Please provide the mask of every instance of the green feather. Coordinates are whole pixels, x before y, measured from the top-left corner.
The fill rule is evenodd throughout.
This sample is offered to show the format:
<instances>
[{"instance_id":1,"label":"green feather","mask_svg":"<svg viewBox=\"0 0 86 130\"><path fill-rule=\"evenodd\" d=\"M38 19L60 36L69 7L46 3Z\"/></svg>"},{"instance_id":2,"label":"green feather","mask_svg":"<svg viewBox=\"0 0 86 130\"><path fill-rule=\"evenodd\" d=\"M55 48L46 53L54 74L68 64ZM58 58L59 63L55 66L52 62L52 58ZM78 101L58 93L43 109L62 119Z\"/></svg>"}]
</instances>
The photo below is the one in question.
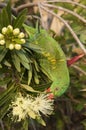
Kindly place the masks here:
<instances>
[{"instance_id":1,"label":"green feather","mask_svg":"<svg viewBox=\"0 0 86 130\"><path fill-rule=\"evenodd\" d=\"M41 54L39 54L36 56L41 55L38 57L39 61L39 62L43 72L45 73L52 82L51 86L50 87L51 90L55 96L61 96L67 89L69 85L69 72L67 66L66 59L65 55L63 51L57 42L58 41L56 41L51 37L50 37L48 33L44 30L43 29L38 32L37 31L37 30L33 28L26 25L24 25L24 27L27 33L29 34L31 39L32 39L32 43L35 44L41 48L42 50Z\"/></svg>"}]
</instances>

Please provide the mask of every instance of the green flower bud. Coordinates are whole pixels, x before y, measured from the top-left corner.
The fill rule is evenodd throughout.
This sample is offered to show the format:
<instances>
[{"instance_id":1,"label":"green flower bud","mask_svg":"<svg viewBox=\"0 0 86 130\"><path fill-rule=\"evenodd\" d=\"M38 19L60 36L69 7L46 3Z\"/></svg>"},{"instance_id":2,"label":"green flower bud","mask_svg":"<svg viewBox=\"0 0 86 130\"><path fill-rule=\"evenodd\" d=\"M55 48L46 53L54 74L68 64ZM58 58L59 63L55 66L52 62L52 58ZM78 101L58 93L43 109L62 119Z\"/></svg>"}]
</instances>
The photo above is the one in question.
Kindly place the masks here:
<instances>
[{"instance_id":1,"label":"green flower bud","mask_svg":"<svg viewBox=\"0 0 86 130\"><path fill-rule=\"evenodd\" d=\"M2 28L2 33L5 34L6 34L8 29L5 27Z\"/></svg>"},{"instance_id":2,"label":"green flower bud","mask_svg":"<svg viewBox=\"0 0 86 130\"><path fill-rule=\"evenodd\" d=\"M13 31L13 35L18 35L20 32L19 28L15 28Z\"/></svg>"},{"instance_id":3,"label":"green flower bud","mask_svg":"<svg viewBox=\"0 0 86 130\"><path fill-rule=\"evenodd\" d=\"M25 35L22 31L18 36L18 38L24 38Z\"/></svg>"},{"instance_id":4,"label":"green flower bud","mask_svg":"<svg viewBox=\"0 0 86 130\"><path fill-rule=\"evenodd\" d=\"M1 41L4 37L4 35L0 33L0 39Z\"/></svg>"},{"instance_id":5,"label":"green flower bud","mask_svg":"<svg viewBox=\"0 0 86 130\"><path fill-rule=\"evenodd\" d=\"M14 44L10 44L9 47L10 50L13 50L14 48Z\"/></svg>"},{"instance_id":6,"label":"green flower bud","mask_svg":"<svg viewBox=\"0 0 86 130\"><path fill-rule=\"evenodd\" d=\"M24 44L25 43L25 39L21 39L21 43Z\"/></svg>"},{"instance_id":7,"label":"green flower bud","mask_svg":"<svg viewBox=\"0 0 86 130\"><path fill-rule=\"evenodd\" d=\"M15 48L16 50L20 50L21 49L21 45L19 44L15 44Z\"/></svg>"},{"instance_id":8,"label":"green flower bud","mask_svg":"<svg viewBox=\"0 0 86 130\"><path fill-rule=\"evenodd\" d=\"M10 25L9 24L7 28L11 31L13 31L13 27Z\"/></svg>"},{"instance_id":9,"label":"green flower bud","mask_svg":"<svg viewBox=\"0 0 86 130\"><path fill-rule=\"evenodd\" d=\"M5 40L0 40L0 45L4 45L5 44Z\"/></svg>"}]
</instances>

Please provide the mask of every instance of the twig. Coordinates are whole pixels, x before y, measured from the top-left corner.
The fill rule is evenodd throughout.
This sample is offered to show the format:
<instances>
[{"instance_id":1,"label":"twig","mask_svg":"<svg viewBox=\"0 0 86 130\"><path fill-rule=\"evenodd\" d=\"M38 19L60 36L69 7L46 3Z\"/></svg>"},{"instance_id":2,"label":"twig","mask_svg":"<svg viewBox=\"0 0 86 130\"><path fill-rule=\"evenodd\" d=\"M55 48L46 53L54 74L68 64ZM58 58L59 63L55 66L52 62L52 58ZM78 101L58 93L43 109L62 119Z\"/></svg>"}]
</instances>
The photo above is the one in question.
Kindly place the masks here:
<instances>
[{"instance_id":1,"label":"twig","mask_svg":"<svg viewBox=\"0 0 86 130\"><path fill-rule=\"evenodd\" d=\"M13 14L16 15L17 15L16 8L11 7L13 8L11 8ZM0 8L2 8L6 7L7 4L3 3L0 3Z\"/></svg>"},{"instance_id":2,"label":"twig","mask_svg":"<svg viewBox=\"0 0 86 130\"><path fill-rule=\"evenodd\" d=\"M40 22L41 18L39 16L33 15L27 15L27 19L34 18L34 19L38 19Z\"/></svg>"},{"instance_id":3,"label":"twig","mask_svg":"<svg viewBox=\"0 0 86 130\"><path fill-rule=\"evenodd\" d=\"M22 9L31 7L35 6L39 6L38 5L37 1L36 3L28 3L21 5L16 8L15 8L17 12L21 11Z\"/></svg>"},{"instance_id":4,"label":"twig","mask_svg":"<svg viewBox=\"0 0 86 130\"><path fill-rule=\"evenodd\" d=\"M72 65L70 66L74 68L83 74L86 75L86 72L79 67L75 65Z\"/></svg>"},{"instance_id":5,"label":"twig","mask_svg":"<svg viewBox=\"0 0 86 130\"><path fill-rule=\"evenodd\" d=\"M5 130L4 127L2 120L0 120L0 123L2 130Z\"/></svg>"},{"instance_id":6,"label":"twig","mask_svg":"<svg viewBox=\"0 0 86 130\"><path fill-rule=\"evenodd\" d=\"M81 7L85 9L86 9L86 6L82 4L78 3L74 1L68 0L51 0L47 1L44 1L44 3L52 3L56 2L57 4L57 2L62 3L68 3L76 5Z\"/></svg>"},{"instance_id":7,"label":"twig","mask_svg":"<svg viewBox=\"0 0 86 130\"><path fill-rule=\"evenodd\" d=\"M47 4L41 3L42 5L48 7L60 10L64 11L70 14L71 14L76 17L83 22L86 23L86 19L85 19L78 14L68 9L58 6Z\"/></svg>"},{"instance_id":8,"label":"twig","mask_svg":"<svg viewBox=\"0 0 86 130\"><path fill-rule=\"evenodd\" d=\"M79 39L73 30L70 26L64 19L53 12L47 9L40 4L40 7L47 12L51 14L57 18L64 23L64 24L68 29L72 35L79 45L85 54L86 54L86 50L84 46Z\"/></svg>"},{"instance_id":9,"label":"twig","mask_svg":"<svg viewBox=\"0 0 86 130\"><path fill-rule=\"evenodd\" d=\"M7 4L4 3L0 3L0 8L2 8L6 6Z\"/></svg>"},{"instance_id":10,"label":"twig","mask_svg":"<svg viewBox=\"0 0 86 130\"><path fill-rule=\"evenodd\" d=\"M40 13L42 26L45 30L45 25L43 21L44 21L43 18L43 14L40 7L40 4L38 2L38 8Z\"/></svg>"}]
</instances>

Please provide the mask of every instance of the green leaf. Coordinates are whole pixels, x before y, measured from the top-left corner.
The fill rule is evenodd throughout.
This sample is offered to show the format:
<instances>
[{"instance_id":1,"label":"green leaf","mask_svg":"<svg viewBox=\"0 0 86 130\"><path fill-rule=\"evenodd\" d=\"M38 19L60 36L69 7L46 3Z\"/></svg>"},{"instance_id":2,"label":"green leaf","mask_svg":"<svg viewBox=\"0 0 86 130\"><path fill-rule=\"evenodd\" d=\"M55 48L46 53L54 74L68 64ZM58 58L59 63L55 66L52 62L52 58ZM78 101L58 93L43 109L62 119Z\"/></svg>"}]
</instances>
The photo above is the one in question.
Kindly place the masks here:
<instances>
[{"instance_id":1,"label":"green leaf","mask_svg":"<svg viewBox=\"0 0 86 130\"><path fill-rule=\"evenodd\" d=\"M84 34L83 32L80 36L80 40L85 44L86 44L86 31Z\"/></svg>"},{"instance_id":2,"label":"green leaf","mask_svg":"<svg viewBox=\"0 0 86 130\"><path fill-rule=\"evenodd\" d=\"M8 94L12 92L12 90L13 92L16 87L14 87L15 83L13 83L10 85L9 86L4 92L0 94L0 101L6 97L7 95L8 97ZM1 102L0 104L1 106Z\"/></svg>"},{"instance_id":3,"label":"green leaf","mask_svg":"<svg viewBox=\"0 0 86 130\"><path fill-rule=\"evenodd\" d=\"M10 80L11 82L11 78L7 77L8 78L3 78L3 80L0 79L0 84L1 86L9 83Z\"/></svg>"},{"instance_id":4,"label":"green leaf","mask_svg":"<svg viewBox=\"0 0 86 130\"><path fill-rule=\"evenodd\" d=\"M29 63L25 62L21 60L21 64L28 70L30 70L30 66Z\"/></svg>"},{"instance_id":5,"label":"green leaf","mask_svg":"<svg viewBox=\"0 0 86 130\"><path fill-rule=\"evenodd\" d=\"M28 111L28 115L33 119L36 119L36 113L31 110L32 111Z\"/></svg>"},{"instance_id":6,"label":"green leaf","mask_svg":"<svg viewBox=\"0 0 86 130\"><path fill-rule=\"evenodd\" d=\"M34 63L36 71L39 72L39 67L36 60L34 60Z\"/></svg>"},{"instance_id":7,"label":"green leaf","mask_svg":"<svg viewBox=\"0 0 86 130\"><path fill-rule=\"evenodd\" d=\"M0 119L2 119L8 111L9 110L9 106L11 102L11 101L13 98L14 96L15 98L16 92L16 87L15 87L12 89L13 90L8 93L7 94L0 102Z\"/></svg>"},{"instance_id":8,"label":"green leaf","mask_svg":"<svg viewBox=\"0 0 86 130\"><path fill-rule=\"evenodd\" d=\"M9 103L2 108L0 108L0 119L2 119L6 114L8 110L9 106L10 99L9 102L6 103Z\"/></svg>"},{"instance_id":9,"label":"green leaf","mask_svg":"<svg viewBox=\"0 0 86 130\"><path fill-rule=\"evenodd\" d=\"M28 119L25 119L23 124L23 128L24 130L28 130L28 126L29 124Z\"/></svg>"},{"instance_id":10,"label":"green leaf","mask_svg":"<svg viewBox=\"0 0 86 130\"><path fill-rule=\"evenodd\" d=\"M25 44L22 46L29 48L27 49L33 50L33 51L38 53L42 53L42 48L40 48L37 44L29 43L32 41L27 41L27 44Z\"/></svg>"},{"instance_id":11,"label":"green leaf","mask_svg":"<svg viewBox=\"0 0 86 130\"><path fill-rule=\"evenodd\" d=\"M25 53L21 50L20 51L16 51L17 56L20 58L20 63L22 61L28 63L29 63L29 62L28 58L27 58Z\"/></svg>"},{"instance_id":12,"label":"green leaf","mask_svg":"<svg viewBox=\"0 0 86 130\"><path fill-rule=\"evenodd\" d=\"M35 69L34 70L34 80L36 84L39 84L39 80L38 75Z\"/></svg>"},{"instance_id":13,"label":"green leaf","mask_svg":"<svg viewBox=\"0 0 86 130\"><path fill-rule=\"evenodd\" d=\"M6 8L3 8L2 13L1 11L2 16L3 26L4 27L8 26L10 24L9 19L8 12L7 14Z\"/></svg>"},{"instance_id":14,"label":"green leaf","mask_svg":"<svg viewBox=\"0 0 86 130\"><path fill-rule=\"evenodd\" d=\"M36 33L36 29L32 27L28 26L24 24L23 25L23 26L25 30L31 39L32 37L33 39L33 35Z\"/></svg>"},{"instance_id":15,"label":"green leaf","mask_svg":"<svg viewBox=\"0 0 86 130\"><path fill-rule=\"evenodd\" d=\"M0 12L0 32L2 30L3 24L2 18L2 14Z\"/></svg>"},{"instance_id":16,"label":"green leaf","mask_svg":"<svg viewBox=\"0 0 86 130\"><path fill-rule=\"evenodd\" d=\"M22 11L21 12L18 16L14 21L13 26L15 28L21 28L21 27L24 22L26 18L27 9L25 9Z\"/></svg>"},{"instance_id":17,"label":"green leaf","mask_svg":"<svg viewBox=\"0 0 86 130\"><path fill-rule=\"evenodd\" d=\"M28 86L30 84L32 77L32 67L30 65L30 68L28 72Z\"/></svg>"},{"instance_id":18,"label":"green leaf","mask_svg":"<svg viewBox=\"0 0 86 130\"><path fill-rule=\"evenodd\" d=\"M10 67L11 67L11 64L6 60L4 60L4 65Z\"/></svg>"},{"instance_id":19,"label":"green leaf","mask_svg":"<svg viewBox=\"0 0 86 130\"><path fill-rule=\"evenodd\" d=\"M2 61L5 56L7 52L6 48L5 50L4 48L1 52L0 50L0 63Z\"/></svg>"},{"instance_id":20,"label":"green leaf","mask_svg":"<svg viewBox=\"0 0 86 130\"><path fill-rule=\"evenodd\" d=\"M11 0L9 0L6 8L8 15L9 20L9 24L11 24Z\"/></svg>"},{"instance_id":21,"label":"green leaf","mask_svg":"<svg viewBox=\"0 0 86 130\"><path fill-rule=\"evenodd\" d=\"M18 72L21 72L20 60L18 56L14 53L11 54L11 55L13 63Z\"/></svg>"},{"instance_id":22,"label":"green leaf","mask_svg":"<svg viewBox=\"0 0 86 130\"><path fill-rule=\"evenodd\" d=\"M33 88L28 85L24 84L21 84L21 87L25 89L30 92L34 92L38 93L39 91L34 90Z\"/></svg>"},{"instance_id":23,"label":"green leaf","mask_svg":"<svg viewBox=\"0 0 86 130\"><path fill-rule=\"evenodd\" d=\"M44 120L43 120L41 116L37 116L37 120L41 125L46 126L46 124Z\"/></svg>"}]
</instances>

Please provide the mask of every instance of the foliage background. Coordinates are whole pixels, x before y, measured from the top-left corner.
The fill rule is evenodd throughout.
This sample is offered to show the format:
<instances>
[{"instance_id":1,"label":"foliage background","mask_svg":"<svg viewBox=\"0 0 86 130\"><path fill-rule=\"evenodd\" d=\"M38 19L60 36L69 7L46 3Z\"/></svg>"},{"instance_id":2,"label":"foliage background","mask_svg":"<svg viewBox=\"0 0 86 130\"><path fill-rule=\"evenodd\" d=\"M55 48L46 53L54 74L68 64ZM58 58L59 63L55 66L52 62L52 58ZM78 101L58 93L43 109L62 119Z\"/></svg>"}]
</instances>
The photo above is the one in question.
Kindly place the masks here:
<instances>
[{"instance_id":1,"label":"foliage background","mask_svg":"<svg viewBox=\"0 0 86 130\"><path fill-rule=\"evenodd\" d=\"M31 121L29 126L29 130L54 130L86 130L86 85L86 56L85 56L69 68L70 76L70 84L69 88L66 93L62 96L56 99L55 100L55 114L53 115L49 118L44 118L47 124L46 128L41 126L36 122ZM55 17L43 12L43 19L42 19L45 24L45 26L44 28L48 30L52 30L53 31L49 32L59 43L63 49L67 58L68 59L79 54L83 53L82 49L79 47L77 43L72 36L67 28L65 28L64 24L55 18ZM85 24L75 17L67 13L64 13L64 11L58 11L54 10L54 11L68 21L72 28L75 32L85 47L86 47L86 22ZM39 12L37 7L33 6L28 8L28 24L35 27L35 24L37 20L41 19L40 16ZM65 3L66 4L60 3L56 4L78 13L79 14L84 18L86 19L86 9L84 9L80 7ZM0 121L1 126L3 124L5 128L5 130L13 130L17 129L21 130L20 129L21 124L17 124L13 125L8 123L11 121L8 121L6 116L3 121L4 122ZM26 0L13 0L12 3L12 7L16 7L16 8L28 2L31 4L33 2L37 2L37 0L30 1ZM76 0L76 2L79 2L85 5L86 5L86 1L84 0ZM6 0L4 3L5 3L8 1ZM9 127L9 125L11 126L11 129ZM2 130L2 127L0 126L1 127L0 130Z\"/></svg>"}]
</instances>

